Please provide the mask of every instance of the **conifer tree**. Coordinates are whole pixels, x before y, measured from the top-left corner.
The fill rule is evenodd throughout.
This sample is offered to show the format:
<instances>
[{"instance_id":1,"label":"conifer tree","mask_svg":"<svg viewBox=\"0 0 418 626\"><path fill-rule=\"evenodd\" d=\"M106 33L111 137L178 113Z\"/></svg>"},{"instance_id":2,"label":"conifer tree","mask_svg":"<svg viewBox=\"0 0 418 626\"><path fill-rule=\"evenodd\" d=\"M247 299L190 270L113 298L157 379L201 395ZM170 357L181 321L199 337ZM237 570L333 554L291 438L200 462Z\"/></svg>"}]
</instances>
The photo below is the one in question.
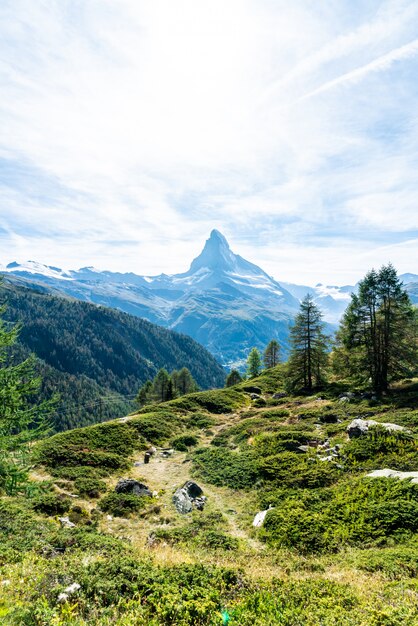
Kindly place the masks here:
<instances>
[{"instance_id":1,"label":"conifer tree","mask_svg":"<svg viewBox=\"0 0 418 626\"><path fill-rule=\"evenodd\" d=\"M37 403L33 400L39 392L41 384L41 379L35 375L34 369L35 365L34 359L30 358L16 364L10 362L10 349L17 339L20 329L18 325L11 327L7 325L0 318L0 491L12 495L28 486L27 443L45 434L49 427L49 418L56 402L57 398ZM0 317L4 312L6 307L0 307Z\"/></svg>"},{"instance_id":2,"label":"conifer tree","mask_svg":"<svg viewBox=\"0 0 418 626\"><path fill-rule=\"evenodd\" d=\"M417 318L407 294L393 266L389 264L377 271L371 270L359 284L358 293L351 296L351 301L345 313L337 336L338 344L333 360L338 373L351 377L360 383L369 383L377 394L387 391L391 381L414 374L417 360Z\"/></svg>"},{"instance_id":3,"label":"conifer tree","mask_svg":"<svg viewBox=\"0 0 418 626\"><path fill-rule=\"evenodd\" d=\"M135 399L135 400L141 407L153 400L152 399L152 395L153 385L152 381L147 380L144 384L140 389Z\"/></svg>"},{"instance_id":4,"label":"conifer tree","mask_svg":"<svg viewBox=\"0 0 418 626\"><path fill-rule=\"evenodd\" d=\"M254 347L250 352L247 361L247 368L248 376L251 378L258 376L260 372L262 362L260 353L258 349Z\"/></svg>"},{"instance_id":5,"label":"conifer tree","mask_svg":"<svg viewBox=\"0 0 418 626\"><path fill-rule=\"evenodd\" d=\"M303 388L308 391L312 391L314 387L320 386L324 381L325 370L328 360L328 340L324 332L324 324L322 320L322 314L318 306L314 302L309 293L303 300L290 333L291 349L288 365L288 384L291 389Z\"/></svg>"},{"instance_id":6,"label":"conifer tree","mask_svg":"<svg viewBox=\"0 0 418 626\"><path fill-rule=\"evenodd\" d=\"M275 340L271 340L267 346L264 352L263 358L264 364L265 369L269 369L276 366L279 362L280 358L279 356L280 352L280 348L279 343Z\"/></svg>"},{"instance_id":7,"label":"conifer tree","mask_svg":"<svg viewBox=\"0 0 418 626\"><path fill-rule=\"evenodd\" d=\"M225 386L228 387L233 386L241 382L242 382L243 378L240 373L237 369L232 369L228 375L226 379L226 381Z\"/></svg>"},{"instance_id":8,"label":"conifer tree","mask_svg":"<svg viewBox=\"0 0 418 626\"><path fill-rule=\"evenodd\" d=\"M172 381L170 376L166 370L162 367L157 374L153 382L153 386L152 393L153 399L157 402L165 402L170 400L174 397Z\"/></svg>"},{"instance_id":9,"label":"conifer tree","mask_svg":"<svg viewBox=\"0 0 418 626\"><path fill-rule=\"evenodd\" d=\"M173 371L171 375L172 382L174 395L180 396L198 391L198 386L188 368L184 367L179 371Z\"/></svg>"}]
</instances>

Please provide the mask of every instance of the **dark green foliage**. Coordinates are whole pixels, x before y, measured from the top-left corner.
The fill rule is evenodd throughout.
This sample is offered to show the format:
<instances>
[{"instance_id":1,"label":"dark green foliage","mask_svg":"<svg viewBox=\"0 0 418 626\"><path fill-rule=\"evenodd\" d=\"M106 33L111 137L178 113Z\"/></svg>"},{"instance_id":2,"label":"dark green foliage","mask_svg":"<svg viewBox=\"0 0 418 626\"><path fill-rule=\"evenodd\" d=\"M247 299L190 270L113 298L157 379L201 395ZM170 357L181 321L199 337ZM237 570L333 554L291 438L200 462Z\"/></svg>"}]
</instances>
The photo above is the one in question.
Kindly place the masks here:
<instances>
[{"instance_id":1,"label":"dark green foliage","mask_svg":"<svg viewBox=\"0 0 418 626\"><path fill-rule=\"evenodd\" d=\"M295 487L313 489L330 485L339 479L342 473L335 465L327 462L309 460L303 455L288 451L284 451L267 457L261 458L259 462L259 475L270 483L290 487ZM279 443L283 450L296 447L296 441L289 439L285 439Z\"/></svg>"},{"instance_id":2,"label":"dark green foliage","mask_svg":"<svg viewBox=\"0 0 418 626\"><path fill-rule=\"evenodd\" d=\"M129 464L129 457L139 442L135 429L128 423L107 423L58 434L38 444L36 451L36 459L41 463L51 468L59 468L63 466L89 466L102 468L117 469L126 468Z\"/></svg>"},{"instance_id":3,"label":"dark green foliage","mask_svg":"<svg viewBox=\"0 0 418 626\"><path fill-rule=\"evenodd\" d=\"M54 477L60 478L73 481L84 478L93 479L98 479L110 475L110 470L105 468L86 466L80 466L66 466L50 468L50 470Z\"/></svg>"},{"instance_id":4,"label":"dark green foliage","mask_svg":"<svg viewBox=\"0 0 418 626\"><path fill-rule=\"evenodd\" d=\"M240 373L237 369L232 369L226 378L225 387L230 387L239 384L243 379Z\"/></svg>"},{"instance_id":5,"label":"dark green foliage","mask_svg":"<svg viewBox=\"0 0 418 626\"><path fill-rule=\"evenodd\" d=\"M164 410L159 412L146 413L133 418L130 422L133 428L143 437L152 444L160 445L166 442L178 431L183 421L175 414Z\"/></svg>"},{"instance_id":6,"label":"dark green foliage","mask_svg":"<svg viewBox=\"0 0 418 626\"><path fill-rule=\"evenodd\" d=\"M181 396L198 391L198 386L191 373L185 366L179 371L174 370L171 375L172 383L175 396Z\"/></svg>"},{"instance_id":7,"label":"dark green foliage","mask_svg":"<svg viewBox=\"0 0 418 626\"><path fill-rule=\"evenodd\" d=\"M291 350L288 365L288 377L287 381L288 387L292 390L300 389L310 391L315 387L320 387L324 383L327 360L328 340L324 333L325 326L322 320L322 314L319 308L314 304L312 297L309 293L301 303L300 310L291 329Z\"/></svg>"},{"instance_id":8,"label":"dark green foliage","mask_svg":"<svg viewBox=\"0 0 418 626\"><path fill-rule=\"evenodd\" d=\"M71 506L71 499L64 495L54 492L45 492L31 498L30 503L34 510L49 516L60 515L68 511Z\"/></svg>"},{"instance_id":9,"label":"dark green foliage","mask_svg":"<svg viewBox=\"0 0 418 626\"><path fill-rule=\"evenodd\" d=\"M188 426L200 429L206 429L211 427L216 423L215 419L207 414L196 412L198 413L194 413L187 418L187 422Z\"/></svg>"},{"instance_id":10,"label":"dark green foliage","mask_svg":"<svg viewBox=\"0 0 418 626\"><path fill-rule=\"evenodd\" d=\"M82 496L86 496L90 498L98 498L100 494L106 491L106 484L101 480L95 478L87 477L81 477L74 480L74 485L77 492Z\"/></svg>"},{"instance_id":11,"label":"dark green foliage","mask_svg":"<svg viewBox=\"0 0 418 626\"><path fill-rule=\"evenodd\" d=\"M171 441L171 446L175 449L179 451L187 451L189 447L196 446L198 442L198 438L191 434L186 433L177 437Z\"/></svg>"},{"instance_id":12,"label":"dark green foliage","mask_svg":"<svg viewBox=\"0 0 418 626\"><path fill-rule=\"evenodd\" d=\"M402 431L397 431L389 432L380 427L375 427L370 429L366 434L358 438L351 440L344 448L344 453L347 459L348 463L356 469L366 470L367 469L378 469L384 467L404 471L416 471L418 455L418 442L410 435Z\"/></svg>"},{"instance_id":13,"label":"dark green foliage","mask_svg":"<svg viewBox=\"0 0 418 626\"><path fill-rule=\"evenodd\" d=\"M359 602L347 584L346 585L320 579L319 580L289 581L273 580L271 586L263 585L256 589L239 604L234 611L230 626L251 626L258 624L265 626L300 626L304 625L313 626L355 626L362 624L355 615L353 622L353 614ZM384 625L389 626L389 622L374 622L373 626ZM362 615L356 614L360 621ZM412 622L408 622L408 626L412 626Z\"/></svg>"},{"instance_id":14,"label":"dark green foliage","mask_svg":"<svg viewBox=\"0 0 418 626\"><path fill-rule=\"evenodd\" d=\"M418 546L416 542L414 544L408 543L406 545L387 548L363 551L356 555L352 563L358 568L368 572L380 572L391 579L401 579L405 577L418 578Z\"/></svg>"},{"instance_id":15,"label":"dark green foliage","mask_svg":"<svg viewBox=\"0 0 418 626\"><path fill-rule=\"evenodd\" d=\"M20 345L18 358L25 357L32 352L36 354L38 371L43 375L42 399L50 396L51 388L60 392L61 400L54 417L54 425L57 430L64 430L126 414L133 409L132 400L139 387L149 378L153 378L161 367L170 370L187 367L201 388L209 388L223 385L225 371L205 349L189 337L155 325L142 319L111 309L65 298L58 297L5 283L3 290L8 302L7 320L22 322L23 326L19 339Z\"/></svg>"},{"instance_id":16,"label":"dark green foliage","mask_svg":"<svg viewBox=\"0 0 418 626\"><path fill-rule=\"evenodd\" d=\"M132 513L138 512L145 507L149 499L144 497L140 497L132 494L111 492L102 498L99 502L100 509L113 515L121 517L127 517Z\"/></svg>"},{"instance_id":17,"label":"dark green foliage","mask_svg":"<svg viewBox=\"0 0 418 626\"><path fill-rule=\"evenodd\" d=\"M336 551L346 545L365 547L387 544L393 536L399 542L410 538L412 533L418 531L418 485L412 485L407 482L388 479L353 479L349 482L343 483L317 493L302 492L299 496L280 492L276 501L269 499L278 506L267 515L262 533L265 539L273 544L295 548L301 552Z\"/></svg>"},{"instance_id":18,"label":"dark green foliage","mask_svg":"<svg viewBox=\"0 0 418 626\"><path fill-rule=\"evenodd\" d=\"M10 350L15 344L21 331L21 326L12 326L3 321L2 317L5 312L5 307L0 305L0 494L14 495L26 491L29 487L28 475L29 465L28 442L47 434L49 427L48 419L53 409L53 401L39 401L41 379L35 375L34 360L29 358L21 362L13 362L10 358Z\"/></svg>"},{"instance_id":19,"label":"dark green foliage","mask_svg":"<svg viewBox=\"0 0 418 626\"><path fill-rule=\"evenodd\" d=\"M257 377L260 373L262 362L260 353L258 349L254 347L250 352L247 361L247 373L250 379L251 378Z\"/></svg>"},{"instance_id":20,"label":"dark green foliage","mask_svg":"<svg viewBox=\"0 0 418 626\"><path fill-rule=\"evenodd\" d=\"M265 369L269 369L273 367L277 366L280 360L280 348L279 343L275 340L271 340L267 346L264 352L263 359Z\"/></svg>"},{"instance_id":21,"label":"dark green foliage","mask_svg":"<svg viewBox=\"0 0 418 626\"><path fill-rule=\"evenodd\" d=\"M391 382L404 378L416 372L418 347L418 319L393 265L381 266L380 271L371 270L359 284L358 293L351 296L351 302L346 311L338 334L339 346L333 357L334 369L341 377L351 377L355 382L365 385L370 379L372 388L378 394L387 391Z\"/></svg>"},{"instance_id":22,"label":"dark green foliage","mask_svg":"<svg viewBox=\"0 0 418 626\"><path fill-rule=\"evenodd\" d=\"M203 448L196 451L193 457L195 470L198 476L210 483L220 486L226 486L236 489L248 489L254 486L258 476L257 460L252 450L246 450L242 452L232 452L224 448Z\"/></svg>"}]
</instances>

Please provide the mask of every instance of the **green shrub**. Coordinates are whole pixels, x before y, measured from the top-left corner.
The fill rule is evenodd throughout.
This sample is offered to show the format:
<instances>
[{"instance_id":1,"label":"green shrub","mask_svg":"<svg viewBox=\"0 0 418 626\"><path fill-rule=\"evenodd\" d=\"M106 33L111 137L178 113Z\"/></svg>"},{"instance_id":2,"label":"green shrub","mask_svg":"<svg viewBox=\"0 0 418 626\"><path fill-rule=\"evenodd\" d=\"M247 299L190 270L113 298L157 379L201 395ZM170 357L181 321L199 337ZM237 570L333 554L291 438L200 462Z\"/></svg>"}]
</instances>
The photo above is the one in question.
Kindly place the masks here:
<instances>
[{"instance_id":1,"label":"green shrub","mask_svg":"<svg viewBox=\"0 0 418 626\"><path fill-rule=\"evenodd\" d=\"M149 499L144 497L140 497L133 494L128 494L112 492L102 498L99 503L100 509L113 515L121 517L125 517L144 508Z\"/></svg>"},{"instance_id":2,"label":"green shrub","mask_svg":"<svg viewBox=\"0 0 418 626\"><path fill-rule=\"evenodd\" d=\"M206 530L199 539L202 545L211 549L226 551L230 551L237 550L239 546L239 540L224 533L215 530Z\"/></svg>"},{"instance_id":3,"label":"green shrub","mask_svg":"<svg viewBox=\"0 0 418 626\"><path fill-rule=\"evenodd\" d=\"M65 466L81 466L104 467L112 469L121 469L129 466L128 458L135 448L138 441L137 433L130 425L121 423L105 423L94 426L63 432L40 442L35 451L35 459L48 467L55 468Z\"/></svg>"},{"instance_id":4,"label":"green shrub","mask_svg":"<svg viewBox=\"0 0 418 626\"><path fill-rule=\"evenodd\" d=\"M202 448L195 452L193 458L196 473L204 480L213 484L221 486L228 486L235 489L247 489L253 486L258 477L258 465L257 460L252 450L246 450L242 452L231 452L224 448Z\"/></svg>"},{"instance_id":5,"label":"green shrub","mask_svg":"<svg viewBox=\"0 0 418 626\"><path fill-rule=\"evenodd\" d=\"M57 515L61 515L69 510L72 501L65 495L54 492L46 492L48 493L38 494L29 501L34 510L40 513L52 516Z\"/></svg>"},{"instance_id":6,"label":"green shrub","mask_svg":"<svg viewBox=\"0 0 418 626\"><path fill-rule=\"evenodd\" d=\"M196 446L198 442L198 438L191 434L186 434L179 436L172 440L170 444L173 448L179 451L187 451L189 447Z\"/></svg>"},{"instance_id":7,"label":"green shrub","mask_svg":"<svg viewBox=\"0 0 418 626\"><path fill-rule=\"evenodd\" d=\"M407 433L400 431L389 432L380 427L376 427L370 429L365 435L351 440L343 449L348 461L352 466L364 469L374 469L383 467L387 467L403 471L414 471L417 465L418 451L418 442Z\"/></svg>"},{"instance_id":8,"label":"green shrub","mask_svg":"<svg viewBox=\"0 0 418 626\"><path fill-rule=\"evenodd\" d=\"M261 534L269 543L291 548L295 548L301 552L330 551L338 550L346 545L368 547L387 544L393 537L398 543L407 540L418 530L418 486L406 482L387 479L353 479L348 482L317 491L311 495L306 491L288 493L279 490L276 500L272 496L271 501L277 507L268 513Z\"/></svg>"},{"instance_id":9,"label":"green shrub","mask_svg":"<svg viewBox=\"0 0 418 626\"><path fill-rule=\"evenodd\" d=\"M188 426L204 430L209 428L216 423L215 419L206 414L197 412L198 413L194 413L188 417L187 422Z\"/></svg>"},{"instance_id":10,"label":"green shrub","mask_svg":"<svg viewBox=\"0 0 418 626\"><path fill-rule=\"evenodd\" d=\"M190 394L169 403L170 406L191 411L201 408L205 409L209 412L215 414L230 413L246 405L247 401L245 394L235 388L227 388L220 390L214 390Z\"/></svg>"},{"instance_id":11,"label":"green shrub","mask_svg":"<svg viewBox=\"0 0 418 626\"><path fill-rule=\"evenodd\" d=\"M168 441L179 429L183 422L178 416L172 413L160 411L162 412L156 412L143 414L131 420L132 427L149 442L156 445L160 445Z\"/></svg>"},{"instance_id":12,"label":"green shrub","mask_svg":"<svg viewBox=\"0 0 418 626\"><path fill-rule=\"evenodd\" d=\"M51 473L56 477L68 480L74 481L78 479L86 478L93 479L99 479L108 476L111 471L107 468L87 466L63 466L59 467L51 468Z\"/></svg>"},{"instance_id":13,"label":"green shrub","mask_svg":"<svg viewBox=\"0 0 418 626\"><path fill-rule=\"evenodd\" d=\"M102 481L96 478L86 477L81 477L74 480L74 485L76 490L80 495L89 497L90 498L98 498L100 494L106 491L106 484Z\"/></svg>"}]
</instances>

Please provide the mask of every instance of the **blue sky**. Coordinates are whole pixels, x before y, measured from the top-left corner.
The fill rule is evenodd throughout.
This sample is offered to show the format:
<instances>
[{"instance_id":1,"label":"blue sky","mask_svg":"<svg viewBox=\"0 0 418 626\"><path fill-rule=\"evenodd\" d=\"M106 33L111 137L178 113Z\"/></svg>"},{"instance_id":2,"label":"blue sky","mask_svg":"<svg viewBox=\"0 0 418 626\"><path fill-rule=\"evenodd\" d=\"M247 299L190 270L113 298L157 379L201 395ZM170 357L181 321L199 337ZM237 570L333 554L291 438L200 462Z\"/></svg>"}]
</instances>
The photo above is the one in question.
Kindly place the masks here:
<instances>
[{"instance_id":1,"label":"blue sky","mask_svg":"<svg viewBox=\"0 0 418 626\"><path fill-rule=\"evenodd\" d=\"M35 260L69 269L91 264L100 268L151 274L185 271L213 228L223 231L236 252L258 264L277 279L308 284L345 284L358 279L370 268L392 260L400 272L418 272L418 1L342 0L316 3L304 0L3 0L0 9L1 52L0 147L1 202L0 209L0 262Z\"/></svg>"}]
</instances>

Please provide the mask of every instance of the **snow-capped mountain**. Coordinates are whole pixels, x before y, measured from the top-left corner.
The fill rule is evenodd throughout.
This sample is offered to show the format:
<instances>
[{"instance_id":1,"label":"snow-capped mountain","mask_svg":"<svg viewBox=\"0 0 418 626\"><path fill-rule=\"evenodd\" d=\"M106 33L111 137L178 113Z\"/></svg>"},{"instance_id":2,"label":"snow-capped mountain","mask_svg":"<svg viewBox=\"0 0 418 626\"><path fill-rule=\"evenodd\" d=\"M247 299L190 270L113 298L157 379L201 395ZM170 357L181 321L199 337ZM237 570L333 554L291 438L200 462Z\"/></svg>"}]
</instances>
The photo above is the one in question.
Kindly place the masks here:
<instances>
[{"instance_id":1,"label":"snow-capped mountain","mask_svg":"<svg viewBox=\"0 0 418 626\"><path fill-rule=\"evenodd\" d=\"M11 263L0 270L13 280L40 289L119 309L191 336L205 346L224 364L236 363L245 358L250 348L256 346L262 349L273 338L277 338L286 353L289 331L289 325L299 308L299 302L310 292L323 311L325 320L331 324L337 324L357 286L326 286L321 284L311 287L276 281L256 265L235 254L222 234L213 229L200 255L193 260L187 272L173 275L146 276L98 270L93 267L85 267L78 270L65 270L31 261L24 264ZM413 298L417 297L418 275L406 274L402 277Z\"/></svg>"}]
</instances>

